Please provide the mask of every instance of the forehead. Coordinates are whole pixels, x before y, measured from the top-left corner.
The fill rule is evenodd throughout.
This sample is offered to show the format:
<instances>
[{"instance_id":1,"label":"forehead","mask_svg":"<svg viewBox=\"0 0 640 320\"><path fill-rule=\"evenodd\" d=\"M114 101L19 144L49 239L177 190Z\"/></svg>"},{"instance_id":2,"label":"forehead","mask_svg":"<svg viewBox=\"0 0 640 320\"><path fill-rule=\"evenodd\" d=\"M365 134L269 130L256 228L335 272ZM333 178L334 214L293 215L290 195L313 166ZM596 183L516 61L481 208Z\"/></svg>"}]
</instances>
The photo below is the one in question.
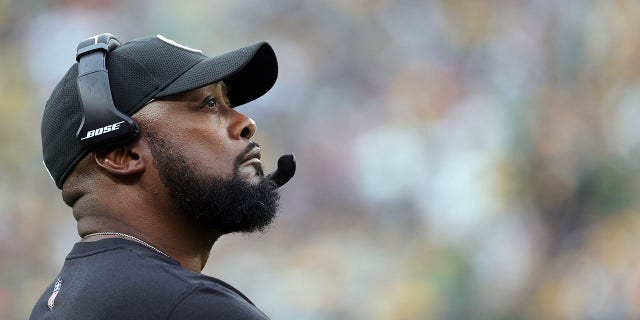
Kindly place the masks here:
<instances>
[{"instance_id":1,"label":"forehead","mask_svg":"<svg viewBox=\"0 0 640 320\"><path fill-rule=\"evenodd\" d=\"M156 99L158 101L193 101L193 102L202 100L202 98L208 96L212 94L217 95L226 95L228 89L226 84L223 80L209 85L184 92L160 98Z\"/></svg>"}]
</instances>

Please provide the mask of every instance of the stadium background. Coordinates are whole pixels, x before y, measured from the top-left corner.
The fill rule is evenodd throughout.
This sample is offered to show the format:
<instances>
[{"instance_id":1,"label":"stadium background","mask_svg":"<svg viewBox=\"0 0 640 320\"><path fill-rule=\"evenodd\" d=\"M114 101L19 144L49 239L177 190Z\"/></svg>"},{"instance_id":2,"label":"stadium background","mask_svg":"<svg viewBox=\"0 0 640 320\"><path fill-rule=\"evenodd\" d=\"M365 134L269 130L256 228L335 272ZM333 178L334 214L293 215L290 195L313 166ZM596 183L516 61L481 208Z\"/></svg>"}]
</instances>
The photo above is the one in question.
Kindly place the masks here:
<instances>
[{"instance_id":1,"label":"stadium background","mask_svg":"<svg viewBox=\"0 0 640 320\"><path fill-rule=\"evenodd\" d=\"M239 288L274 319L616 319L640 317L640 205L638 201L640 134L640 5L638 1L500 1L336 0L318 1L34 1L0 0L0 319L26 319L35 300L56 273L77 236L73 219L41 164L39 125L43 105L57 80L73 62L77 41L108 30L123 41L147 34L160 34L213 55L264 39L273 44L282 67L275 88L260 100L240 108L258 122L257 141L264 143L263 160L270 171L281 153L296 152L299 163L299 173L283 190L282 212L276 224L264 235L226 236L216 245L204 273L224 279Z\"/></svg>"}]
</instances>

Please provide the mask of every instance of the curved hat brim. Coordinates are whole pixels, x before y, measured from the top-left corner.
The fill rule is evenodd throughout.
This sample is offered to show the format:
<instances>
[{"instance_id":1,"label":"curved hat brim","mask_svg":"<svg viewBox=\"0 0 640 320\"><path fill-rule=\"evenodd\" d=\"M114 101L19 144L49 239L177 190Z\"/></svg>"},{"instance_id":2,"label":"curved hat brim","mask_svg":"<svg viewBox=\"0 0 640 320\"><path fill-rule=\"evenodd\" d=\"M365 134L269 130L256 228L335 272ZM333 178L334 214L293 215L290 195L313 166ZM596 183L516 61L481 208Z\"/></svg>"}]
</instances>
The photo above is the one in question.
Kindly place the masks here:
<instances>
[{"instance_id":1,"label":"curved hat brim","mask_svg":"<svg viewBox=\"0 0 640 320\"><path fill-rule=\"evenodd\" d=\"M229 89L228 96L233 106L238 106L256 99L271 89L277 78L278 68L276 56L270 45L264 41L255 44L213 57L207 58L196 64L155 95L155 97L163 97L199 88L223 80Z\"/></svg>"}]
</instances>

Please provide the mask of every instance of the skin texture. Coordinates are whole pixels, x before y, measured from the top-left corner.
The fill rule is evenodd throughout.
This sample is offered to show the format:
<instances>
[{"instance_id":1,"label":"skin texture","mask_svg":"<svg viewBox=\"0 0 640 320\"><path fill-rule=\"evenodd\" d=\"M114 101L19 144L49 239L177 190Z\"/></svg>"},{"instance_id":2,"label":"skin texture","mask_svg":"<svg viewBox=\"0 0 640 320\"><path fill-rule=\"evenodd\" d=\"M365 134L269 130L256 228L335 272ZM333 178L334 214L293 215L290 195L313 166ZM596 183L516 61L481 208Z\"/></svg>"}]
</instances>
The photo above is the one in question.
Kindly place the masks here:
<instances>
[{"instance_id":1,"label":"skin texture","mask_svg":"<svg viewBox=\"0 0 640 320\"><path fill-rule=\"evenodd\" d=\"M76 167L64 183L62 193L64 201L73 208L73 213L78 223L78 231L81 237L91 233L108 231L119 232L135 236L154 246L179 262L185 269L200 273L207 261L213 244L224 232L186 218L179 210L162 181L148 141L144 137L146 127L173 145L181 146L180 151L197 175L214 176L224 179L231 179L234 174L234 163L239 154L244 153L257 127L253 120L231 108L224 82L218 82L211 85L151 102L132 117L141 126L141 137L131 143L104 154L89 154ZM262 177L259 171L261 164L257 158L242 163L236 172L242 180L256 185ZM94 236L83 241L94 241L113 236Z\"/></svg>"}]
</instances>

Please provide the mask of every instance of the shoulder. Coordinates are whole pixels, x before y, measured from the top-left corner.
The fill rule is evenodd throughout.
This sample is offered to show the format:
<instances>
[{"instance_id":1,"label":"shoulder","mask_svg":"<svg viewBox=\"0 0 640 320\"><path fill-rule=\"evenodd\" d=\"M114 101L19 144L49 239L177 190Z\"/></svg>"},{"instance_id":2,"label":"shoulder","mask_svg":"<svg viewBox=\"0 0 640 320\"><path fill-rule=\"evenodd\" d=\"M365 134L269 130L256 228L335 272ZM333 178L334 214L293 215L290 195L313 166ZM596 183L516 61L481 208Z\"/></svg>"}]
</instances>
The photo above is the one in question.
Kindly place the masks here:
<instances>
[{"instance_id":1,"label":"shoulder","mask_svg":"<svg viewBox=\"0 0 640 320\"><path fill-rule=\"evenodd\" d=\"M59 285L55 297L55 307L49 307L48 302L54 290L52 285L43 294L33 311L50 314L66 319L115 319L152 318L165 319L176 304L197 287L197 283L183 274L182 268L175 262L143 247L122 240L106 239L100 243L82 244L68 255L64 265L56 280Z\"/></svg>"},{"instance_id":2,"label":"shoulder","mask_svg":"<svg viewBox=\"0 0 640 320\"><path fill-rule=\"evenodd\" d=\"M209 282L201 284L185 295L175 306L170 315L169 319L227 319L231 320L236 319L270 319L236 290L223 283L213 284Z\"/></svg>"},{"instance_id":3,"label":"shoulder","mask_svg":"<svg viewBox=\"0 0 640 320\"><path fill-rule=\"evenodd\" d=\"M59 283L56 290L53 284L45 291L36 305L32 315L36 318L40 315L47 314L54 318L75 319L262 319L269 319L258 309L241 292L220 280L184 269L177 262L159 255L147 248L116 239L108 239L99 244L82 244L69 255L55 283ZM50 299L55 299L55 308L47 307Z\"/></svg>"},{"instance_id":4,"label":"shoulder","mask_svg":"<svg viewBox=\"0 0 640 320\"><path fill-rule=\"evenodd\" d=\"M158 288L168 289L173 288L183 292L194 285L181 273L183 269L176 261L164 257L150 250L135 243L118 239L105 239L105 240L120 241L100 252L95 251L90 254L69 255L65 264L69 275L74 278L83 278L83 283L87 285L91 284L107 287L117 287L124 292L136 292L142 289L149 294L154 294L151 289Z\"/></svg>"}]
</instances>

